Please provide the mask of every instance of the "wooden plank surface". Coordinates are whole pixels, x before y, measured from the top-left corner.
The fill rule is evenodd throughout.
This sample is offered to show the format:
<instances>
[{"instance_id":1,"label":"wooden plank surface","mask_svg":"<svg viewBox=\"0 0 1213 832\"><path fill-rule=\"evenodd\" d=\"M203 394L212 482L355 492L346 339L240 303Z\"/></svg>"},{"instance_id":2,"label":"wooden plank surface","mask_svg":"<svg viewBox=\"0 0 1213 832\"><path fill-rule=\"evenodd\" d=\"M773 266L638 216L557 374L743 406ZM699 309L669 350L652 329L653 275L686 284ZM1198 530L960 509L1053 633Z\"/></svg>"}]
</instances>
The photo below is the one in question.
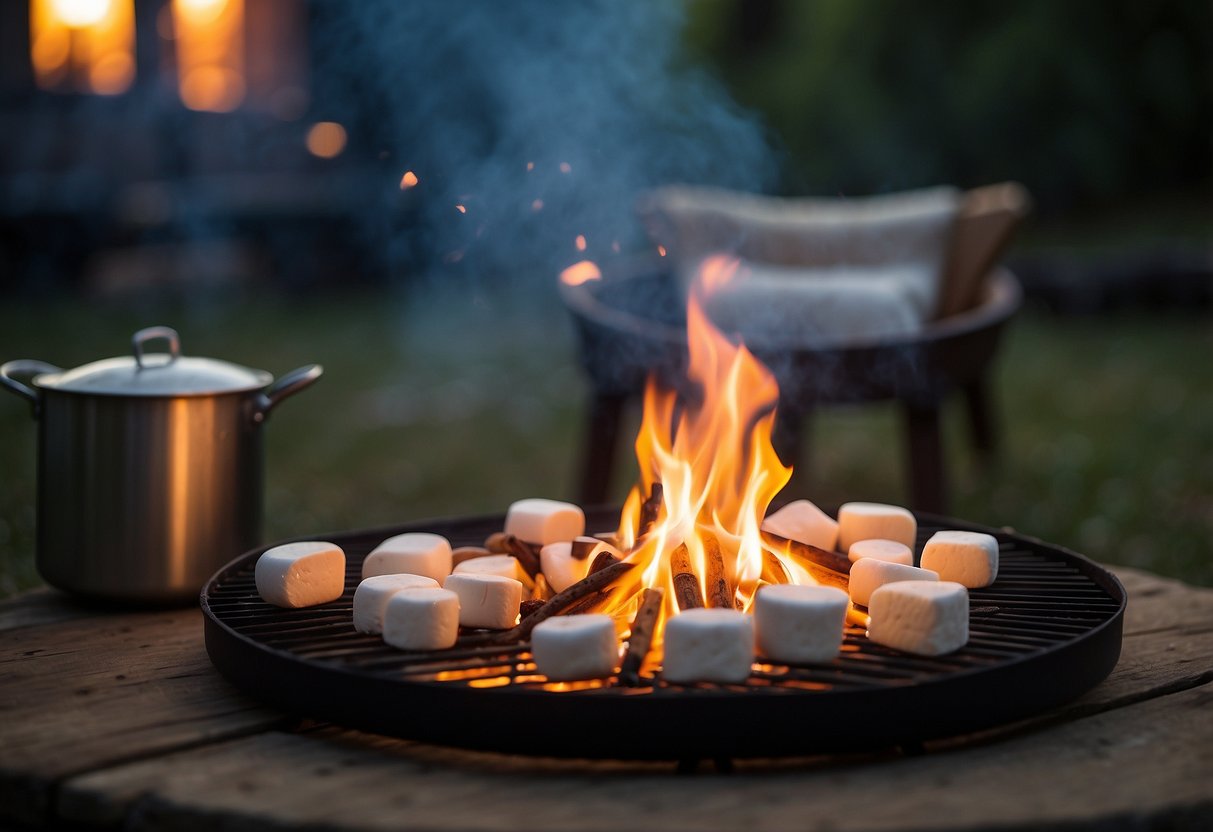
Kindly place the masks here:
<instances>
[{"instance_id":1,"label":"wooden plank surface","mask_svg":"<svg viewBox=\"0 0 1213 832\"><path fill-rule=\"evenodd\" d=\"M744 763L733 776L674 777L670 764L597 763L541 760L457 751L330 728L301 732L266 730L282 722L238 696L210 667L202 646L199 612L98 615L0 631L0 815L29 821L50 816L93 826L128 822L136 828L249 828L259 822L316 824L316 828L508 829L733 828L944 828L1021 827L1096 818L1127 823L1190 818L1209 821L1213 716L1213 593L1131 570L1116 570L1131 593L1121 662L1110 678L1079 701L1035 720L915 758L897 755Z\"/></svg>"},{"instance_id":2,"label":"wooden plank surface","mask_svg":"<svg viewBox=\"0 0 1213 832\"><path fill-rule=\"evenodd\" d=\"M1213 817L1209 785L1213 780L1213 688L1204 686L998 743L918 757L890 757L844 764L808 760L749 764L730 775L677 776L670 767L545 761L449 751L405 742L347 734L294 735L274 733L172 759L85 778L65 795L64 814L80 817L84 793L140 792L134 829L253 829L264 823L320 829L527 830L642 830L781 830L1030 829L1082 822L1085 828L1116 827L1169 828L1163 824Z\"/></svg>"},{"instance_id":3,"label":"wooden plank surface","mask_svg":"<svg viewBox=\"0 0 1213 832\"><path fill-rule=\"evenodd\" d=\"M50 788L64 776L158 753L285 724L282 717L239 695L213 670L203 648L201 612L195 609L154 612L118 613L84 609L60 597L41 597L32 605L20 599L0 605L0 621L8 621L10 608L22 626L0 627L0 789L0 813L28 822L41 818L48 807ZM31 608L47 623L30 622Z\"/></svg>"}]
</instances>

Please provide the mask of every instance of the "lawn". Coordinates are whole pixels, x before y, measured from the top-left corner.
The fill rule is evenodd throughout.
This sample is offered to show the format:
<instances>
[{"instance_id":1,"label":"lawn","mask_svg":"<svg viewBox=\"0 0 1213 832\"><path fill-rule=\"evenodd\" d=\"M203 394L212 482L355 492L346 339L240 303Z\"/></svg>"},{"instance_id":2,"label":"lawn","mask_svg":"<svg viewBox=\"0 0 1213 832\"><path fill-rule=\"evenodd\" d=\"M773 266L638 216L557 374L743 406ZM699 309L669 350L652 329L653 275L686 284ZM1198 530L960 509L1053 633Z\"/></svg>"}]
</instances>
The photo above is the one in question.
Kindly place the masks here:
<instances>
[{"instance_id":1,"label":"lawn","mask_svg":"<svg viewBox=\"0 0 1213 832\"><path fill-rule=\"evenodd\" d=\"M36 358L67 366L125 352L133 330L162 322L179 328L185 353L218 357L280 373L318 361L327 370L319 385L282 405L267 423L266 539L405 522L427 517L502 511L511 500L534 495L570 498L585 388L578 370L571 326L555 297L479 291L419 296L388 295L220 298L115 307L70 297L12 302L0 309L0 359ZM1213 585L1213 419L1213 331L1206 317L1178 312L1064 319L1029 310L1017 318L1002 352L999 384L1006 434L1002 462L996 470L977 471L971 463L959 407L947 415L955 515L1058 542L1101 561L1139 566L1203 585ZM893 408L829 411L815 420L799 494L826 503L855 499L904 501L899 425ZM20 399L0 396L0 579L0 596L38 582L33 565L35 424ZM613 485L621 498L627 475Z\"/></svg>"}]
</instances>

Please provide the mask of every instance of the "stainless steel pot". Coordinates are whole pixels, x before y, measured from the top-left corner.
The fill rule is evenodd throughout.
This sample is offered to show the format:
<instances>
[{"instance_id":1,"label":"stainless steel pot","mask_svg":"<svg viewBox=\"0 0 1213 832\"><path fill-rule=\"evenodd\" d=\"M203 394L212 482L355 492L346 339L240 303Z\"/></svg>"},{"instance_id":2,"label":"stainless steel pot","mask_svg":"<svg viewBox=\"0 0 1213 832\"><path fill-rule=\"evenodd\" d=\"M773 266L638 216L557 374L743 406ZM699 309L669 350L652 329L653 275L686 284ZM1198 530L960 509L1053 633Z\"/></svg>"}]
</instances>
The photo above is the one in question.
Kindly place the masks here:
<instances>
[{"instance_id":1,"label":"stainless steel pot","mask_svg":"<svg viewBox=\"0 0 1213 832\"><path fill-rule=\"evenodd\" d=\"M172 603L193 601L206 579L224 563L260 542L263 480L262 421L279 402L313 383L323 373L319 364L298 368L274 382L269 373L211 359L181 356L178 334L168 327L151 327L133 335L133 355L107 359L66 371L41 361L19 360L0 365L0 384L31 402L38 423L37 568L46 582L75 594L125 602ZM168 354L147 354L148 343L166 339Z\"/></svg>"}]
</instances>

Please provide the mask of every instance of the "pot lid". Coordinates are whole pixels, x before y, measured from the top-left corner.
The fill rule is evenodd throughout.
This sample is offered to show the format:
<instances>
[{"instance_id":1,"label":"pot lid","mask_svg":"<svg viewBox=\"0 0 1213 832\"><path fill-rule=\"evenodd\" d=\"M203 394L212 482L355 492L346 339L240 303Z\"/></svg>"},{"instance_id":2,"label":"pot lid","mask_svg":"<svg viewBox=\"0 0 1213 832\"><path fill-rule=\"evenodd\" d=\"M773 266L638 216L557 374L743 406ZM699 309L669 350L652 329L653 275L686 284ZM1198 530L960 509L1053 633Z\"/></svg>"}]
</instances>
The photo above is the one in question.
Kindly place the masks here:
<instances>
[{"instance_id":1,"label":"pot lid","mask_svg":"<svg viewBox=\"0 0 1213 832\"><path fill-rule=\"evenodd\" d=\"M142 396L174 396L207 395L255 390L267 386L273 378L269 373L214 359L181 356L179 333L168 327L159 326L139 330L132 338L132 355L99 360L70 370L38 376L34 381L39 387L64 391L101 395ZM145 344L156 339L168 341L169 352L157 354L145 353Z\"/></svg>"}]
</instances>

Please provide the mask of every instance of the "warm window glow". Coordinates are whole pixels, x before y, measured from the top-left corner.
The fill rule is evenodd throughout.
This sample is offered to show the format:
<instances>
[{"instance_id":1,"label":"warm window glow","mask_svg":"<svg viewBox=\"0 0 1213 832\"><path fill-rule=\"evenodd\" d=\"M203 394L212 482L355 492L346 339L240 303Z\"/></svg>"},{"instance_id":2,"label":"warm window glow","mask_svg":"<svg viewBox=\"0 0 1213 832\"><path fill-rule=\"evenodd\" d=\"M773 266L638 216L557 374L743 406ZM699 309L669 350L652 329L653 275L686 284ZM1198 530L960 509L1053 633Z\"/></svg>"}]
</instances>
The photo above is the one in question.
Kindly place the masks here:
<instances>
[{"instance_id":1,"label":"warm window glow","mask_svg":"<svg viewBox=\"0 0 1213 832\"><path fill-rule=\"evenodd\" d=\"M306 138L306 146L313 155L323 158L333 158L337 156L344 150L347 140L347 134L342 125L334 122L318 122L309 129Z\"/></svg>"},{"instance_id":2,"label":"warm window glow","mask_svg":"<svg viewBox=\"0 0 1213 832\"><path fill-rule=\"evenodd\" d=\"M244 47L244 0L173 0L172 9L177 55L179 92L184 105L193 110L224 112L233 110L241 104L246 93Z\"/></svg>"},{"instance_id":3,"label":"warm window glow","mask_svg":"<svg viewBox=\"0 0 1213 832\"><path fill-rule=\"evenodd\" d=\"M133 0L30 0L31 59L37 83L42 89L83 91L106 95L122 93L129 88L135 76L134 45L134 15Z\"/></svg>"}]
</instances>

